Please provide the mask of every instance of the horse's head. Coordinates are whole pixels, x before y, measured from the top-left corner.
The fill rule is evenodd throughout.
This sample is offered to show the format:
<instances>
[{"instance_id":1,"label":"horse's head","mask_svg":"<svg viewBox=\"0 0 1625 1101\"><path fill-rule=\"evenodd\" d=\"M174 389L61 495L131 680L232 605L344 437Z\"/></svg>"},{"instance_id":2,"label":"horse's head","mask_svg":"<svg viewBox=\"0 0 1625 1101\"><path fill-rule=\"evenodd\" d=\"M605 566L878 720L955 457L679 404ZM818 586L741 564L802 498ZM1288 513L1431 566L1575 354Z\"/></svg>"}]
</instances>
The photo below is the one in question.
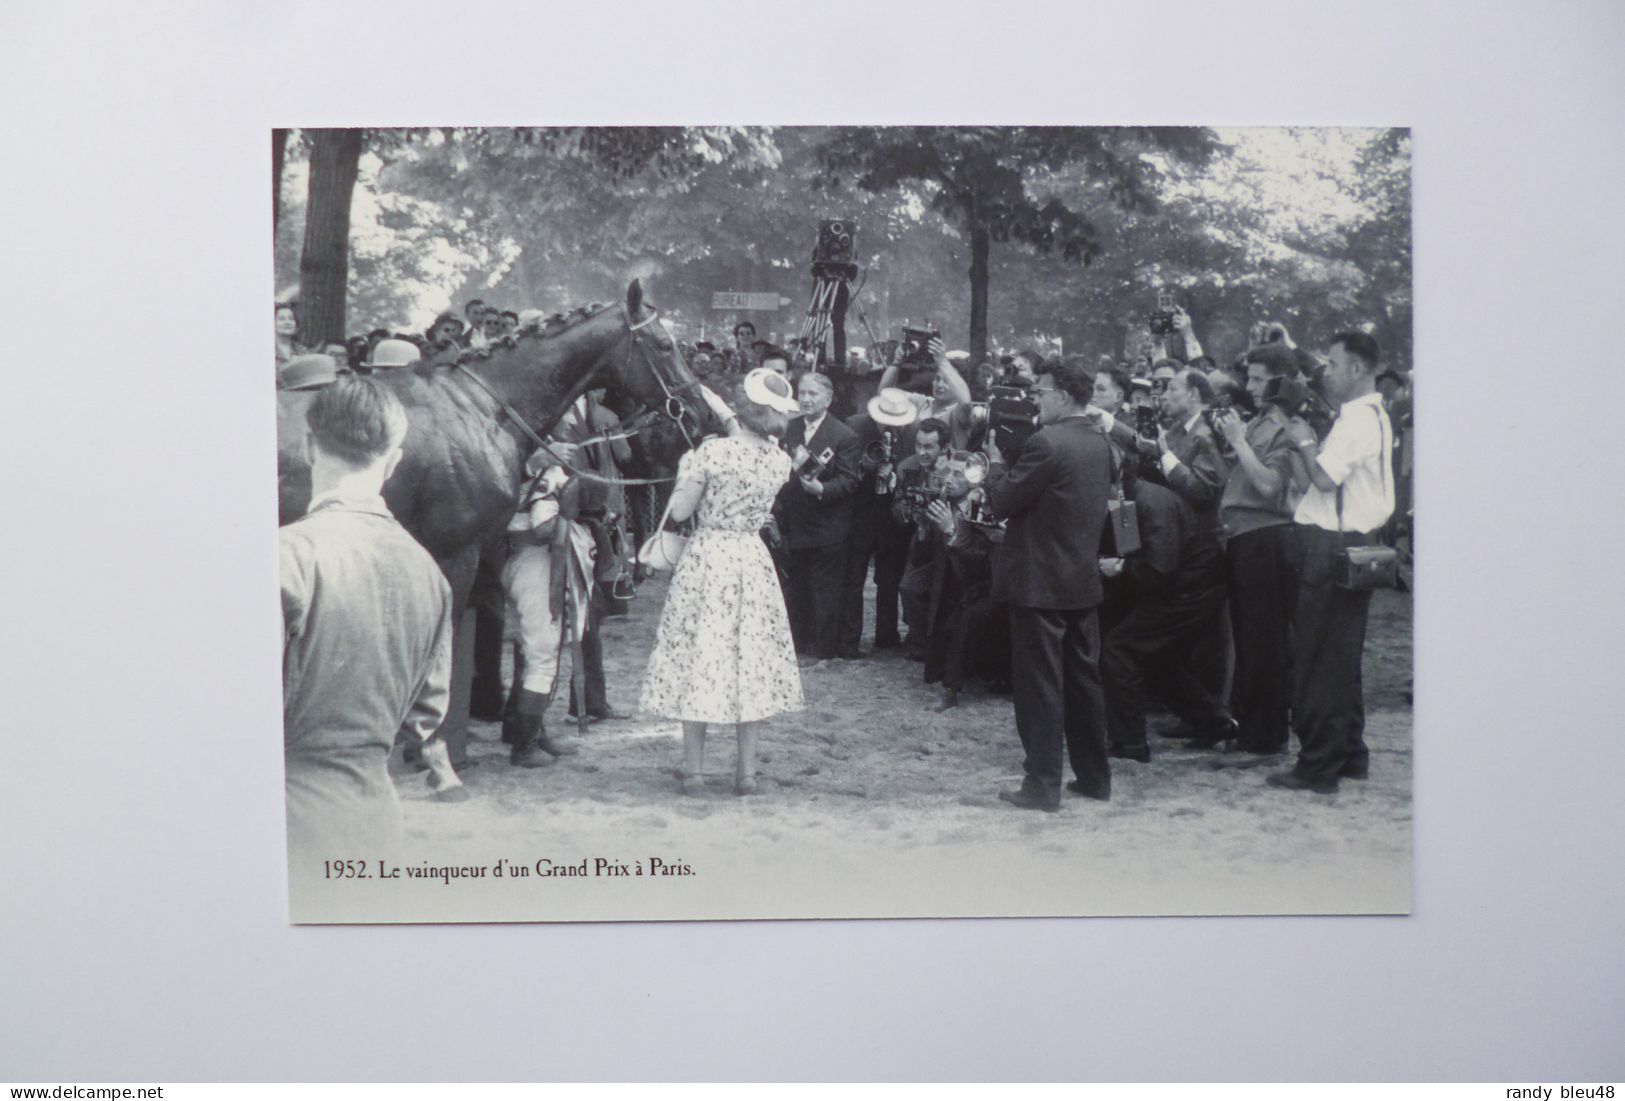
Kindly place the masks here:
<instances>
[{"instance_id":1,"label":"horse's head","mask_svg":"<svg viewBox=\"0 0 1625 1101\"><path fill-rule=\"evenodd\" d=\"M698 381L688 368L669 333L658 322L660 312L644 301L640 282L635 279L629 284L623 309L627 335L606 357L595 374L595 382L606 387L606 405L625 421L641 415L649 427L642 435L642 445L635 448L638 459L654 467L645 474L665 474L674 469L679 455L697 444L704 435L721 430L708 406L700 396Z\"/></svg>"}]
</instances>

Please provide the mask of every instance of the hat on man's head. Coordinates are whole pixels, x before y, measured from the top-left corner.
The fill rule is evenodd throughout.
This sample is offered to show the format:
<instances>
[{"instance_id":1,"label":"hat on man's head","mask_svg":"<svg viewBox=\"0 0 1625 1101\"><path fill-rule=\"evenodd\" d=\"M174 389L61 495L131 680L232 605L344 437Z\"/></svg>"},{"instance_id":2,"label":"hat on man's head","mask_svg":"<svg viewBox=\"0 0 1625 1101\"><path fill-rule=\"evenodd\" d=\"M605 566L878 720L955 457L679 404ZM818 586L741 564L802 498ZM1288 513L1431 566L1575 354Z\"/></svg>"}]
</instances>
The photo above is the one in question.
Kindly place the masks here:
<instances>
[{"instance_id":1,"label":"hat on man's head","mask_svg":"<svg viewBox=\"0 0 1625 1101\"><path fill-rule=\"evenodd\" d=\"M789 383L784 377L768 368L755 368L746 374L743 381L743 390L747 398L756 404L763 405L782 413L794 415L800 411L800 406L794 396Z\"/></svg>"},{"instance_id":2,"label":"hat on man's head","mask_svg":"<svg viewBox=\"0 0 1625 1101\"><path fill-rule=\"evenodd\" d=\"M279 375L280 388L287 390L314 390L337 381L337 362L333 356L319 353L309 353L290 358Z\"/></svg>"},{"instance_id":3,"label":"hat on man's head","mask_svg":"<svg viewBox=\"0 0 1625 1101\"><path fill-rule=\"evenodd\" d=\"M913 424L918 417L918 408L910 398L908 392L901 389L888 387L880 390L867 404L867 411L872 420L879 424L896 427L901 427Z\"/></svg>"},{"instance_id":4,"label":"hat on man's head","mask_svg":"<svg viewBox=\"0 0 1625 1101\"><path fill-rule=\"evenodd\" d=\"M533 326L540 327L547 317L544 310L533 308L528 308L519 312L517 316L518 324L521 329Z\"/></svg>"},{"instance_id":5,"label":"hat on man's head","mask_svg":"<svg viewBox=\"0 0 1625 1101\"><path fill-rule=\"evenodd\" d=\"M375 345L369 358L363 365L370 369L394 368L408 366L420 360L422 353L416 345L408 341L390 338L381 340Z\"/></svg>"}]
</instances>

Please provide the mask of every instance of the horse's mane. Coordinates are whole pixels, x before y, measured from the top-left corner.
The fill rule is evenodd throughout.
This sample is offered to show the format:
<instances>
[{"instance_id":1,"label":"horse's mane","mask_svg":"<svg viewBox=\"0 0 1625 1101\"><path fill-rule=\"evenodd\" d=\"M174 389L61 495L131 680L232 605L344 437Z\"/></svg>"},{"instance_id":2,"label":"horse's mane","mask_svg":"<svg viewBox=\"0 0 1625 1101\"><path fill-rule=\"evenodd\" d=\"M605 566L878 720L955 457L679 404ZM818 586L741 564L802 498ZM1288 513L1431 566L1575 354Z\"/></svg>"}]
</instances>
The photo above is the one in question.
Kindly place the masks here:
<instances>
[{"instance_id":1,"label":"horse's mane","mask_svg":"<svg viewBox=\"0 0 1625 1101\"><path fill-rule=\"evenodd\" d=\"M558 312L488 344L484 347L464 349L452 358L431 358L431 366L444 367L468 364L488 359L498 350L510 351L519 348L525 341L550 339L559 336L612 308L612 304L593 303L567 311Z\"/></svg>"}]
</instances>

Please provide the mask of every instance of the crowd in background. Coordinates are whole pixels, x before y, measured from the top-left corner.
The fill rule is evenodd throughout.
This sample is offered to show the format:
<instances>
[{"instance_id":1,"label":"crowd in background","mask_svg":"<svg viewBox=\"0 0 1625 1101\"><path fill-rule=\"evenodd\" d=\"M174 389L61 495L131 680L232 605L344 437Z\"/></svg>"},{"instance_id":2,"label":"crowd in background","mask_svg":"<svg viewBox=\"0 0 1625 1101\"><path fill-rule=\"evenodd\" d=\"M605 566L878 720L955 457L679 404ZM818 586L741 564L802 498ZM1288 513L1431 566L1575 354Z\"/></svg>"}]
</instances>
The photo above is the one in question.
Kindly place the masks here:
<instances>
[{"instance_id":1,"label":"crowd in background","mask_svg":"<svg viewBox=\"0 0 1625 1101\"><path fill-rule=\"evenodd\" d=\"M792 403L798 414L762 437L791 460L760 532L778 576L794 650L803 668L870 658L873 650L901 649L938 690L932 708L953 709L965 691L1012 692L1029 778L1007 801L1035 809L1055 810L1061 730L1077 774L1071 790L1100 799L1110 795L1106 757L1150 763L1146 709L1159 701L1179 722L1164 733L1243 767L1280 759L1300 733L1299 765L1270 781L1325 793L1368 774L1359 670L1365 607L1320 600L1318 571L1350 545L1413 543L1409 497L1413 429L1409 379L1382 367L1376 342L1357 329L1335 334L1319 354L1300 345L1281 323L1255 324L1247 346L1221 362L1204 350L1185 311L1174 306L1153 329L1152 350L1129 358L1054 354L1045 347L994 352L978 364L935 339L848 349L843 362L811 364L806 349L762 340L749 320L736 324L726 345L679 342L681 357L708 391ZM512 688L484 710L502 715L514 764L533 766L577 749L544 727L561 649L573 644L591 679L584 705L595 720L626 718L606 698L597 628L629 595L603 585L620 569L629 581L648 572L627 553L660 532L666 495L641 487L609 497L571 478L581 466L613 479L619 455L597 440L615 431L614 419L590 394L577 401L527 474L502 572L508 638L517 645ZM315 352L295 344L297 303L277 303L278 388L309 389L488 346L545 320L542 310L507 311L474 299L417 334L379 329ZM1359 489L1358 521L1344 529L1344 487L1362 469L1380 474L1381 486ZM1372 459L1366 426L1345 429L1352 408L1371 406L1382 454ZM780 397L760 397L768 374L783 382Z\"/></svg>"}]
</instances>

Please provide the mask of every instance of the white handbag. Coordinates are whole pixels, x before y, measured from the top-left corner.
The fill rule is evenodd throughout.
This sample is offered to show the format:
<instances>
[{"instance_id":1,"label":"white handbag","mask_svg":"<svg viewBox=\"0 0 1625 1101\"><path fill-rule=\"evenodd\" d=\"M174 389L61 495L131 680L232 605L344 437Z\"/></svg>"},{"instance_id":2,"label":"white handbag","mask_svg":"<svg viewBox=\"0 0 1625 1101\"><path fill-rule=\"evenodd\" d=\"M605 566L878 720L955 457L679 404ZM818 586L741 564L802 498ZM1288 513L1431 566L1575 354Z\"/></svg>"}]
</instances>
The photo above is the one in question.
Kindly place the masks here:
<instances>
[{"instance_id":1,"label":"white handbag","mask_svg":"<svg viewBox=\"0 0 1625 1101\"><path fill-rule=\"evenodd\" d=\"M666 529L671 510L671 497L668 502L656 531L643 542L638 552L638 561L653 570L664 571L675 569L689 542L689 536Z\"/></svg>"}]
</instances>

